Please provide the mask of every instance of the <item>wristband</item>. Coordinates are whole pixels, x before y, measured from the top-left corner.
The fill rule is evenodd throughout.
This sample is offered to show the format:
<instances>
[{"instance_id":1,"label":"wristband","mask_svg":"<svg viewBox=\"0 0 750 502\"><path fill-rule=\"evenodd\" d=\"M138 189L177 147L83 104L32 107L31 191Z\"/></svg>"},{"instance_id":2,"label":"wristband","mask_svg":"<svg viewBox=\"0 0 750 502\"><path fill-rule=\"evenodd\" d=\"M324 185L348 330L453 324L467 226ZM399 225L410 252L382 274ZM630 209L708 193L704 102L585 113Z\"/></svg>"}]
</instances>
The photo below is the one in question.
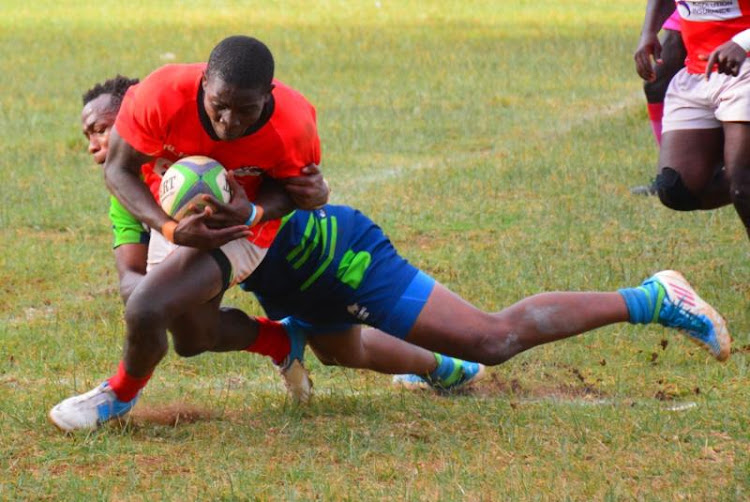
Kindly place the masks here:
<instances>
[{"instance_id":1,"label":"wristband","mask_svg":"<svg viewBox=\"0 0 750 502\"><path fill-rule=\"evenodd\" d=\"M750 51L750 28L734 35L731 40L741 47L741 48L747 52Z\"/></svg>"},{"instance_id":2,"label":"wristband","mask_svg":"<svg viewBox=\"0 0 750 502\"><path fill-rule=\"evenodd\" d=\"M253 226L259 224L261 221L264 215L264 209L263 207L259 205L255 205L257 211L256 212L255 218L253 222Z\"/></svg>"},{"instance_id":3,"label":"wristband","mask_svg":"<svg viewBox=\"0 0 750 502\"><path fill-rule=\"evenodd\" d=\"M257 213L257 206L253 203L251 201L250 205L251 207L251 211L245 223L245 225L249 227L253 226L255 217L256 217Z\"/></svg>"},{"instance_id":4,"label":"wristband","mask_svg":"<svg viewBox=\"0 0 750 502\"><path fill-rule=\"evenodd\" d=\"M248 218L245 223L248 227L252 227L260 222L264 214L264 210L262 206L254 204L255 203L251 203L251 212Z\"/></svg>"},{"instance_id":5,"label":"wristband","mask_svg":"<svg viewBox=\"0 0 750 502\"><path fill-rule=\"evenodd\" d=\"M163 224L161 228L161 233L169 242L174 243L174 231L178 224L177 221L169 220Z\"/></svg>"}]
</instances>

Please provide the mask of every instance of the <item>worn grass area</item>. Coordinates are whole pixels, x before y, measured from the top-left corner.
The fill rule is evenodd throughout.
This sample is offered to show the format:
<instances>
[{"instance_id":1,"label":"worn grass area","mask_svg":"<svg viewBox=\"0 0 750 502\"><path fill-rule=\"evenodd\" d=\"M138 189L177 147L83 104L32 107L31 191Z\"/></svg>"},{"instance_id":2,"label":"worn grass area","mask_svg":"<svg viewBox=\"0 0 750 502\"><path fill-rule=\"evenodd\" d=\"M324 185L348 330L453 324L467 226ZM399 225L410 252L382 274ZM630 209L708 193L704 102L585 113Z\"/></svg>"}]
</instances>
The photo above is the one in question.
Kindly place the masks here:
<instances>
[{"instance_id":1,"label":"worn grass area","mask_svg":"<svg viewBox=\"0 0 750 502\"><path fill-rule=\"evenodd\" d=\"M631 197L627 187L649 180L656 156L632 59L643 6L629 1L449 2L255 2L105 2L93 6L71 1L10 2L0 3L0 173L0 484L0 499L58 500L379 499L433 500L746 499L750 496L750 439L748 242L731 208L703 214L679 214L665 209L654 199ZM589 335L533 350L495 369L473 392L449 398L392 391L387 376L326 367L310 360L317 396L307 409L290 407L270 363L247 354L209 355L187 360L168 355L129 422L92 433L63 437L45 421L46 411L62 398L88 389L114 371L123 332L101 177L87 158L78 125L80 96L91 84L118 73L141 77L166 61L203 61L216 41L233 33L252 33L268 43L276 55L278 77L304 92L317 106L324 147L324 169L334 189L333 202L356 205L383 225L405 256L480 307L495 311L527 295L546 290L608 290L635 284L662 267L682 270L729 319L736 347L730 362L720 366L680 336L658 328L610 327ZM257 314L258 306L246 295L232 291L226 300Z\"/></svg>"}]
</instances>

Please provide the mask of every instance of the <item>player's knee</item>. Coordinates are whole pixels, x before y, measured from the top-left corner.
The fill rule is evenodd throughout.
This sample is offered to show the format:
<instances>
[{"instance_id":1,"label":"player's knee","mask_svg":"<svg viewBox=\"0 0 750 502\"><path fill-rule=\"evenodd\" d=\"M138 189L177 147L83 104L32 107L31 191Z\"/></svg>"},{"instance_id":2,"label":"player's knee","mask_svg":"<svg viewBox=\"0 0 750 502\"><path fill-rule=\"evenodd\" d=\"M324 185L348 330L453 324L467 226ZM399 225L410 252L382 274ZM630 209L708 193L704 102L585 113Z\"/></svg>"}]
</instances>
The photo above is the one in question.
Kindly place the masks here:
<instances>
[{"instance_id":1,"label":"player's knee","mask_svg":"<svg viewBox=\"0 0 750 502\"><path fill-rule=\"evenodd\" d=\"M678 211L691 211L701 209L700 200L685 185L680 174L675 170L669 167L664 167L658 175L655 182L658 195L660 200L665 206Z\"/></svg>"},{"instance_id":2,"label":"player's knee","mask_svg":"<svg viewBox=\"0 0 750 502\"><path fill-rule=\"evenodd\" d=\"M471 349L470 359L488 366L493 366L501 364L507 361L519 353L524 350L517 337L509 327L505 326L501 320L493 316L486 329L479 335L469 342Z\"/></svg>"}]
</instances>

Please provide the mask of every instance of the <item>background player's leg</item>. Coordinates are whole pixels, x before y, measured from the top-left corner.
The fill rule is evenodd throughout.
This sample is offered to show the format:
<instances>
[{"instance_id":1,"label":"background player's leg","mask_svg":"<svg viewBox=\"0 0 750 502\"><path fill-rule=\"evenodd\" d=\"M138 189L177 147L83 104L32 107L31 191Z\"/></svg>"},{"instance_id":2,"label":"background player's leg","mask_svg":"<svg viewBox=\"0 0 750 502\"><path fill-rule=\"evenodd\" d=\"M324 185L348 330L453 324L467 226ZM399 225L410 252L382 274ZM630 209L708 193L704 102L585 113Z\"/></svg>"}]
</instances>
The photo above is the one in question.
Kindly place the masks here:
<instances>
[{"instance_id":1,"label":"background player's leg","mask_svg":"<svg viewBox=\"0 0 750 502\"><path fill-rule=\"evenodd\" d=\"M730 193L732 202L750 237L750 124L746 122L728 122L723 124L725 133L724 152L728 175L731 181Z\"/></svg>"},{"instance_id":2,"label":"background player's leg","mask_svg":"<svg viewBox=\"0 0 750 502\"><path fill-rule=\"evenodd\" d=\"M660 200L668 207L678 210L711 209L721 207L730 203L729 181L722 167L724 163L724 133L720 127L710 129L692 129L668 131L663 135L659 161L659 175L657 182Z\"/></svg>"},{"instance_id":3,"label":"background player's leg","mask_svg":"<svg viewBox=\"0 0 750 502\"><path fill-rule=\"evenodd\" d=\"M686 51L679 31L665 29L661 40L662 48L661 57L663 62L655 66L655 80L644 83L644 92L647 102L648 112L657 144L661 144L663 107L665 95L670 82L674 76L684 65Z\"/></svg>"}]
</instances>

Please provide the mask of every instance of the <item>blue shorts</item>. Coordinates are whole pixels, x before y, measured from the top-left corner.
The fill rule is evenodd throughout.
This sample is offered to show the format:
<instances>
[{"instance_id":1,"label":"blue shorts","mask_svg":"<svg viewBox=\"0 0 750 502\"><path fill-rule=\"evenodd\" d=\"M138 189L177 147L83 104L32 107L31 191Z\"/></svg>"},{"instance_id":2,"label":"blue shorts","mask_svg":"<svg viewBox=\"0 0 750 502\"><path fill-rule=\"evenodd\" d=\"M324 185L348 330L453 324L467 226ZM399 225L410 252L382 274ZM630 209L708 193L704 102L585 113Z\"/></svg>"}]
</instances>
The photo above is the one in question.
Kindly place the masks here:
<instances>
[{"instance_id":1,"label":"blue shorts","mask_svg":"<svg viewBox=\"0 0 750 502\"><path fill-rule=\"evenodd\" d=\"M400 256L380 228L360 212L350 207L327 205L315 211L296 211L287 217L268 253L254 273L241 284L242 289L254 292L269 317L275 319L292 316L311 325L312 332L331 332L343 330L354 324L367 324L399 338L407 337L433 289L435 280L412 265Z\"/></svg>"}]
</instances>

